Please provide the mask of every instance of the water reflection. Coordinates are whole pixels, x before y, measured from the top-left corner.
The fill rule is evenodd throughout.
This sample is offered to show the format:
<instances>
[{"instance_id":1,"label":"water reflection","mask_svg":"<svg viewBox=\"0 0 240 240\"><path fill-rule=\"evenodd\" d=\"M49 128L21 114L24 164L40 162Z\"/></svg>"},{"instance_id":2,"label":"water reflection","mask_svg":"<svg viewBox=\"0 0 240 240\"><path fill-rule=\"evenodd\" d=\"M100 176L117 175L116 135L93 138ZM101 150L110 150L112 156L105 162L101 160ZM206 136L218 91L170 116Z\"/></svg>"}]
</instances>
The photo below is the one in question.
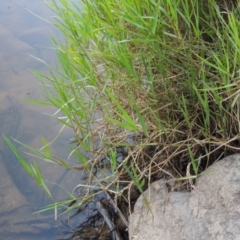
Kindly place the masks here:
<instances>
[{"instance_id":1,"label":"water reflection","mask_svg":"<svg viewBox=\"0 0 240 240\"><path fill-rule=\"evenodd\" d=\"M0 68L0 134L13 137L36 148L41 146L40 134L43 134L49 141L59 131L60 127L46 115L41 113L51 111L42 107L37 107L25 102L24 99L29 98L41 99L41 85L33 74L29 69L36 69L44 73L48 73L43 63L35 60L30 55L36 56L50 64L54 65L54 52L51 48L50 35L55 35L59 34L49 25L30 13L27 9L42 17L50 18L52 14L42 1L36 0L0 0ZM40 207L50 202L32 179L19 164L14 156L1 138L0 143L0 231L1 239L54 239L58 237L53 212L46 214L30 214ZM39 163L40 167L43 171L43 176L50 182L61 184L65 188L69 190L74 187L74 182L79 181L80 177L78 172L65 172L58 166L48 167L43 163ZM71 133L66 132L58 142L53 150L57 155L67 159L67 154L65 146L71 136ZM54 196L56 200L63 200L67 195L65 191L60 191L53 183L50 187L54 192Z\"/></svg>"}]
</instances>

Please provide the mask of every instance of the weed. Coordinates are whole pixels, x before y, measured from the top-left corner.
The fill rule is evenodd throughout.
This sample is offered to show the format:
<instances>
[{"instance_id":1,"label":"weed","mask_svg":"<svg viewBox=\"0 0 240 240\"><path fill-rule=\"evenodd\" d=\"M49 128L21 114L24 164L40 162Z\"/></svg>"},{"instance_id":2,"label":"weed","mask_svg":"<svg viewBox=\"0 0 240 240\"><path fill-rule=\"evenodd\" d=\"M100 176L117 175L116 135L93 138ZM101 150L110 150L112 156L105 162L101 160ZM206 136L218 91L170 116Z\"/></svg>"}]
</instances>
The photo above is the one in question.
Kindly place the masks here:
<instances>
[{"instance_id":1,"label":"weed","mask_svg":"<svg viewBox=\"0 0 240 240\"><path fill-rule=\"evenodd\" d=\"M48 5L56 12L55 25L66 37L66 45L54 42L57 47L57 55L61 66L60 70L42 80L46 88L47 104L56 107L65 117L58 120L65 126L73 129L75 146L70 149L79 161L79 168L90 171L88 185L89 191L76 201L75 207L80 205L91 196L96 196L90 190L93 184L97 185L101 192L111 192L116 200L119 197L128 204L130 213L133 200L153 181L163 177L181 179L189 179L186 175L187 167L190 162L193 178L197 176L214 161L235 152L239 152L239 82L240 54L239 13L234 1L227 1L233 3L226 6L221 2L192 0L187 1L177 0L144 0L140 1L130 0L109 0L105 1L95 0L84 1L80 4L62 0L60 4L54 0ZM107 178L99 178L95 171L101 171L104 165L110 170ZM80 148L90 153L88 158L81 153ZM27 171L31 172L21 157L17 154ZM54 95L47 87L49 82L55 91ZM118 149L125 153L119 155Z\"/></svg>"}]
</instances>

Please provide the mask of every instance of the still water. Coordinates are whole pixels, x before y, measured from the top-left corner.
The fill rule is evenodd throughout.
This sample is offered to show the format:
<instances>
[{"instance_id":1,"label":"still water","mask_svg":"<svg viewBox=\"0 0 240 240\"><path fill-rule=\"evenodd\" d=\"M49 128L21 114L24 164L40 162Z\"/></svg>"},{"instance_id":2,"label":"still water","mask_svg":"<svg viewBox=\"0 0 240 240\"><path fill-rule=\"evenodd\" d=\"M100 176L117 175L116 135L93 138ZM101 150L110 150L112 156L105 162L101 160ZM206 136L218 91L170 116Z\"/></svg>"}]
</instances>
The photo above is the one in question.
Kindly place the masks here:
<instances>
[{"instance_id":1,"label":"still water","mask_svg":"<svg viewBox=\"0 0 240 240\"><path fill-rule=\"evenodd\" d=\"M24 101L29 98L36 99L42 99L43 88L37 78L29 69L35 69L43 73L48 73L46 66L41 62L34 59L31 55L41 59L51 65L55 66L55 53L51 46L50 40L51 36L61 36L51 25L32 14L31 12L44 18L51 21L53 13L44 5L43 1L37 0L0 0L0 111L0 239L8 240L13 239L27 240L30 239L54 239L63 238L59 234L54 218L53 210L43 214L31 214L35 211L39 210L41 206L52 203L36 184L34 179L30 177L20 165L17 160L1 138L3 134L9 137L13 137L25 143L37 148L41 148L41 135L45 136L50 142L60 129L61 126L57 125L55 120L45 113L52 114L56 110L43 107L38 107ZM50 166L49 164L38 162L44 178L49 182L49 187L53 192L54 200L64 200L68 195L63 189L58 187L55 183L59 184L69 191L75 187L79 182L81 177L79 172L66 172L56 165ZM66 145L71 137L71 132L65 132L53 147L53 153L62 158L67 159Z\"/></svg>"}]
</instances>

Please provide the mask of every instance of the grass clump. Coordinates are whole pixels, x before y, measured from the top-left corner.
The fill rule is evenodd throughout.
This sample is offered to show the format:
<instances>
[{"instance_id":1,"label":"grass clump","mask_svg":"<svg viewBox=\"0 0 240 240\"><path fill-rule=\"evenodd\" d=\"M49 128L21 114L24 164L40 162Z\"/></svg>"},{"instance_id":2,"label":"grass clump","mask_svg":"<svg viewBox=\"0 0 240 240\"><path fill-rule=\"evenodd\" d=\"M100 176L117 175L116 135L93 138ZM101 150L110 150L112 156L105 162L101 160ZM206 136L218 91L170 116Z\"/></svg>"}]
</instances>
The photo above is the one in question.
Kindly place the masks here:
<instances>
[{"instance_id":1,"label":"grass clump","mask_svg":"<svg viewBox=\"0 0 240 240\"><path fill-rule=\"evenodd\" d=\"M51 84L56 94L46 88L47 104L57 107L65 117L57 119L65 126L73 129L75 146L72 146L71 151L80 162L80 166L76 167L90 172L88 186L96 185L102 191L114 197L116 204L118 199L126 203L130 212L136 197L147 187L149 183L162 177L180 179L194 178L213 162L238 151L240 131L239 117L240 77L239 73L240 57L239 12L235 1L228 1L227 5L223 1L177 0L144 0L140 1L130 0L109 0L105 1L93 0L71 3L65 0L60 0L61 4L52 0L50 6L57 14L55 25L65 36L66 44L55 43L58 47L57 53L62 70L45 79L44 85ZM89 190L83 197L76 197L74 207L79 206L97 193ZM110 172L105 176L99 174L105 167ZM80 153L82 149L89 153L87 157Z\"/></svg>"}]
</instances>

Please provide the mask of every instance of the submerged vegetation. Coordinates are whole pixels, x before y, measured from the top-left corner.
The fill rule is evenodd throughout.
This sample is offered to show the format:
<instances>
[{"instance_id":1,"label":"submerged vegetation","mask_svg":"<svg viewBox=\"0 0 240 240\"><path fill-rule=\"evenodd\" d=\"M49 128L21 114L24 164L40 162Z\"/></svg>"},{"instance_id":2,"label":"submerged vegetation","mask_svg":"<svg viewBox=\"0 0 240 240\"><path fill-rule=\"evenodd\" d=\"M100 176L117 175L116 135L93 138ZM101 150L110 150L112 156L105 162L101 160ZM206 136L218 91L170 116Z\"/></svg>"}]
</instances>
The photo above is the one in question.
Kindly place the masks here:
<instances>
[{"instance_id":1,"label":"submerged vegetation","mask_svg":"<svg viewBox=\"0 0 240 240\"><path fill-rule=\"evenodd\" d=\"M40 158L55 162L67 168L75 168L90 172L86 186L76 184L75 189L83 189L75 196L71 195L69 201L57 204L61 206L69 204L67 210L87 207L91 199L98 203L102 202L95 199L102 194L104 199L110 200L126 226L128 216L137 197L151 182L161 178L181 180L182 183L187 183L184 189L189 190L194 179L213 162L219 160L225 156L240 151L240 123L239 119L240 103L240 36L239 31L240 27L238 7L235 1L225 1L177 0L109 0L105 1L95 0L72 2L64 0L57 1L53 0L48 5L56 12L55 25L65 36L66 44L54 43L57 48L57 54L61 67L50 76L40 76L46 91L46 104L56 107L65 117L57 118L64 127L71 128L74 132L74 140L70 145L69 155L74 155L79 162L79 166L69 166L66 160L52 156L47 146L43 152L24 146ZM32 166L17 152L12 143L6 139L27 171L34 176L47 193L51 194L43 180L36 164ZM80 229L84 235L89 226ZM78 239L86 239L79 232ZM151 208L146 198L146 207Z\"/></svg>"}]
</instances>

